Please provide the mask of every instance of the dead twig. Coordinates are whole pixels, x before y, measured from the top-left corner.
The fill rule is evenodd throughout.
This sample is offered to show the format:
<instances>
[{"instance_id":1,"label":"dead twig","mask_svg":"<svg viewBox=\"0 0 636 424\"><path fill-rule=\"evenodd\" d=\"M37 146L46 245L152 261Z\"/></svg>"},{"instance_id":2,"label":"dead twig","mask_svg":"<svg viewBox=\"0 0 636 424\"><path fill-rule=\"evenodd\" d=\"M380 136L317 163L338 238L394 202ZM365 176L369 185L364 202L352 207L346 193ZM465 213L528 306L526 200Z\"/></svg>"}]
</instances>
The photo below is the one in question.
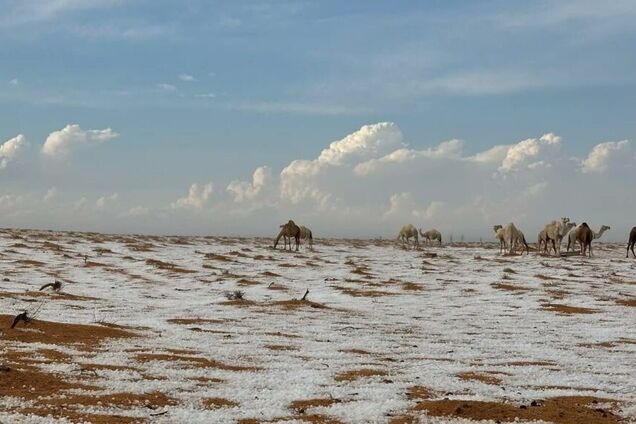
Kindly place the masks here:
<instances>
[{"instance_id":1,"label":"dead twig","mask_svg":"<svg viewBox=\"0 0 636 424\"><path fill-rule=\"evenodd\" d=\"M301 299L301 301L305 301L307 296L309 292L309 291L307 288L306 291Z\"/></svg>"}]
</instances>

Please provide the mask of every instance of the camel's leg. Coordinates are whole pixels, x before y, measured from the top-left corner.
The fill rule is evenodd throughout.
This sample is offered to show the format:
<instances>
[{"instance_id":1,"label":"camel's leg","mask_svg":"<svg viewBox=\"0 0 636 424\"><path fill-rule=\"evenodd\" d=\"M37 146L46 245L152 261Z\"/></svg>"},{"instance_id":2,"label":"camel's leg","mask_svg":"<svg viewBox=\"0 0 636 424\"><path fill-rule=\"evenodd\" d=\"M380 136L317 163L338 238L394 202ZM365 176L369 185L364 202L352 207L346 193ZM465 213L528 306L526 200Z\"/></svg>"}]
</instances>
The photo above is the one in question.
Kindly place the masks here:
<instances>
[{"instance_id":1,"label":"camel's leg","mask_svg":"<svg viewBox=\"0 0 636 424\"><path fill-rule=\"evenodd\" d=\"M300 241L299 236L296 236L296 250L298 253L299 249L299 245ZM290 251L291 249L291 239L290 241Z\"/></svg>"},{"instance_id":2,"label":"camel's leg","mask_svg":"<svg viewBox=\"0 0 636 424\"><path fill-rule=\"evenodd\" d=\"M636 253L634 253L634 246L636 243L632 243L631 250L634 257L635 259L636 257Z\"/></svg>"},{"instance_id":3,"label":"camel's leg","mask_svg":"<svg viewBox=\"0 0 636 424\"><path fill-rule=\"evenodd\" d=\"M555 240L553 239L551 239L552 243L552 246L554 250L556 256L557 253Z\"/></svg>"},{"instance_id":4,"label":"camel's leg","mask_svg":"<svg viewBox=\"0 0 636 424\"><path fill-rule=\"evenodd\" d=\"M593 254L592 251L592 245L590 241L589 248L589 257L591 258Z\"/></svg>"}]
</instances>

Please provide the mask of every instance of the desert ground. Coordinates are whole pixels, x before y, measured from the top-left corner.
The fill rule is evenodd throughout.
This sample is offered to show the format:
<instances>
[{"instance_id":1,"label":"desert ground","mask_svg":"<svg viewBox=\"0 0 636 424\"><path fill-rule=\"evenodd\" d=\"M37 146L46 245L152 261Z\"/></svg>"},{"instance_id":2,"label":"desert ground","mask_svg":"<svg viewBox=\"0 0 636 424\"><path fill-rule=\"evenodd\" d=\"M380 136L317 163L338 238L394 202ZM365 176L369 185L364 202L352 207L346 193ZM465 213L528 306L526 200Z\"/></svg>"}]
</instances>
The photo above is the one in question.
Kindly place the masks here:
<instances>
[{"instance_id":1,"label":"desert ground","mask_svg":"<svg viewBox=\"0 0 636 424\"><path fill-rule=\"evenodd\" d=\"M595 257L501 256L495 243L404 249L389 240L316 240L313 252L302 246L299 253L271 249L272 239L146 236L0 229L0 423L92 422L97 423L404 423L541 422L565 424L636 422L636 259L625 259L625 244L594 243ZM26 310L27 316L11 329L15 317ZM60 291L41 285L61 281Z\"/></svg>"}]
</instances>

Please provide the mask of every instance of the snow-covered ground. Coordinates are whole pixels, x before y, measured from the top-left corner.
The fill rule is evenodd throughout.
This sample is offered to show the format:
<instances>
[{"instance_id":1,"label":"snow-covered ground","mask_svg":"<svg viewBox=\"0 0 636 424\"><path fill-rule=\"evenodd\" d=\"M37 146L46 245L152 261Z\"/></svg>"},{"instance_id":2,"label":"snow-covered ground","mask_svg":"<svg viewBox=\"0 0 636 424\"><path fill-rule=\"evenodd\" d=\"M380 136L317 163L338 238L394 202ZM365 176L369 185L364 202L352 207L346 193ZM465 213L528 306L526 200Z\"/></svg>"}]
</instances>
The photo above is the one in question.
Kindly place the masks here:
<instances>
[{"instance_id":1,"label":"snow-covered ground","mask_svg":"<svg viewBox=\"0 0 636 424\"><path fill-rule=\"evenodd\" d=\"M45 372L58 373L68 380L83 380L82 363L127 366L131 369L99 369L90 381L105 393L141 393L160 392L176 400L176 404L162 408L93 406L90 413L127 415L167 423L230 423L242 419L268 420L286 417L288 423L307 413L351 423L382 423L410 412L416 402L405 394L414 386L426 387L438 398L499 401L521 403L558 396L583 395L620 401L618 414L634 421L636 414L636 260L625 258L624 245L595 244L595 257L546 258L533 254L503 258L493 246L468 245L403 249L388 241L316 240L314 252L291 253L272 249L269 239L116 236L7 230L0 233L0 313L14 315L26 309L39 320L84 324L105 323L134 327L141 337L110 340L88 352L65 346L10 342L0 339L0 350L36 350L48 348L67 353L73 360L39 364ZM0 403L0 422L48 422L54 418L27 418L20 408L29 402L5 396ZM24 294L56 279L63 282L62 293L96 299L74 298L53 293L37 299ZM326 405L293 410L292 401L326 398ZM205 408L205 399L228 400L228 404ZM227 300L236 289L241 291L245 300ZM466 422L449 418L435 418L429 422ZM302 298L308 288L307 302L292 300Z\"/></svg>"}]
</instances>

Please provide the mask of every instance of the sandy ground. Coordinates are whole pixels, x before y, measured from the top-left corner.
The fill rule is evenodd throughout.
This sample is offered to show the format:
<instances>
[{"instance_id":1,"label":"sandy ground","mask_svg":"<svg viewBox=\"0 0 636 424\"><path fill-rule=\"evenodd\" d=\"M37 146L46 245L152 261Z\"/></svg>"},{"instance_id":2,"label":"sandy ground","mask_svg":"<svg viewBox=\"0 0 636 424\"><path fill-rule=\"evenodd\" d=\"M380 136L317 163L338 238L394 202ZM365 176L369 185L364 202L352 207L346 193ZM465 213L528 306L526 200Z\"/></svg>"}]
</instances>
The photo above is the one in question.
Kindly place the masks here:
<instances>
[{"instance_id":1,"label":"sandy ground","mask_svg":"<svg viewBox=\"0 0 636 424\"><path fill-rule=\"evenodd\" d=\"M596 257L499 256L495 245L459 245L405 250L388 241L317 240L313 253L303 247L299 254L270 248L271 240L204 237L162 237L0 230L0 423L96 422L217 423L305 422L314 423L448 423L533 421L566 424L636 422L636 260L624 258L624 245L595 244ZM26 310L29 322L20 321L11 329L15 316ZM63 283L59 292L41 286L56 281Z\"/></svg>"}]
</instances>

